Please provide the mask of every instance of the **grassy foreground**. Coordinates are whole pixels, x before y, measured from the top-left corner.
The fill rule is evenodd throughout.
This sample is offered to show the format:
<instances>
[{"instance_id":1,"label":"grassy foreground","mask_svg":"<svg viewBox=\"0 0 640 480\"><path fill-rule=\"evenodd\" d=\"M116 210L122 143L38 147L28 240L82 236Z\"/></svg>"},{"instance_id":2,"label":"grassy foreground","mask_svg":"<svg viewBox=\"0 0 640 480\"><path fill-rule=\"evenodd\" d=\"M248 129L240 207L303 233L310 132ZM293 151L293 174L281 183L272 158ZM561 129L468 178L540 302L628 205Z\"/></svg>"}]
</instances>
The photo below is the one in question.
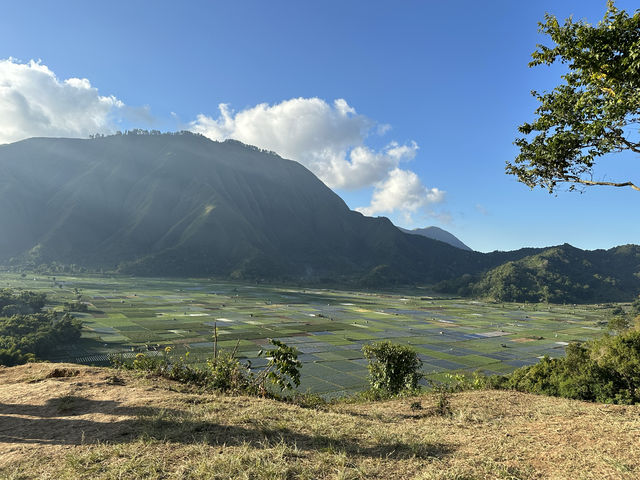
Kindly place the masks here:
<instances>
[{"instance_id":1,"label":"grassy foreground","mask_svg":"<svg viewBox=\"0 0 640 480\"><path fill-rule=\"evenodd\" d=\"M456 394L451 399L451 415L436 414L436 394L376 403L334 404L315 410L264 399L193 393L176 383L137 377L127 372L68 364L29 364L13 368L0 367L0 478L102 479L133 478L164 479L311 479L320 478L343 479L561 479L631 479L640 476L640 407L595 404L502 391L475 391Z\"/></svg>"}]
</instances>

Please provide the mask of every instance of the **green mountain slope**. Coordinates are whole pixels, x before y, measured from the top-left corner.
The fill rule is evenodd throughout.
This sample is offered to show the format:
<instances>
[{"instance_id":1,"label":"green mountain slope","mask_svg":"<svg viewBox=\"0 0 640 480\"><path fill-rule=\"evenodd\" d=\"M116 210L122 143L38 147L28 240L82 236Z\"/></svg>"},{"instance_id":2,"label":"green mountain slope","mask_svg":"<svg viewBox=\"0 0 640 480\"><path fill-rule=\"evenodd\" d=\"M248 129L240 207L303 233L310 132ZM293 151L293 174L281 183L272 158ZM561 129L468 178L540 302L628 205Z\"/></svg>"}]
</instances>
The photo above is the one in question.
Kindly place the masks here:
<instances>
[{"instance_id":1,"label":"green mountain slope","mask_svg":"<svg viewBox=\"0 0 640 480\"><path fill-rule=\"evenodd\" d=\"M517 260L507 261L480 276L464 276L452 281L445 281L440 284L440 290L493 299L497 301L539 301L559 303L565 302L574 303L613 301L628 301L640 292L640 245L626 245L606 250L584 251L565 244L557 247L552 247Z\"/></svg>"},{"instance_id":2,"label":"green mountain slope","mask_svg":"<svg viewBox=\"0 0 640 480\"><path fill-rule=\"evenodd\" d=\"M41 263L60 262L146 274L179 275L226 275L238 278L315 279L330 277L335 280L365 277L373 283L431 281L458 275L481 258L461 258L457 249L425 238L401 234L386 218L372 219L350 210L345 203L302 165L233 141L218 143L196 135L137 135L120 135L88 140L35 138L0 147L0 223L4 228L0 241L0 261Z\"/></svg>"}]
</instances>

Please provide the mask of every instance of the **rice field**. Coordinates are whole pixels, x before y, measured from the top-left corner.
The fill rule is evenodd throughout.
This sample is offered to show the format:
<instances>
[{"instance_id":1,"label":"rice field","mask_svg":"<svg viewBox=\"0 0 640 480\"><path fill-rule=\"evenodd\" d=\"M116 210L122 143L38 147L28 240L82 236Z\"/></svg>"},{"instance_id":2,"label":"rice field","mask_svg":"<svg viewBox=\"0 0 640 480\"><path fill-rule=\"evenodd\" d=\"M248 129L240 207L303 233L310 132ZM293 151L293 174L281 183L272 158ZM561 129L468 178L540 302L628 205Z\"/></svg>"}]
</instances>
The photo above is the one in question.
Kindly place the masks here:
<instances>
[{"instance_id":1,"label":"rice field","mask_svg":"<svg viewBox=\"0 0 640 480\"><path fill-rule=\"evenodd\" d=\"M118 353L128 356L143 352L153 355L171 345L177 355L188 352L193 362L203 362L213 351L213 330L217 325L219 349L237 349L237 356L259 369L266 362L257 352L269 346L268 339L275 338L298 348L303 365L301 390L328 395L338 395L363 389L367 383L367 368L361 350L364 344L386 339L411 346L419 353L427 378L437 378L446 372L479 370L488 373L506 373L518 367L535 363L544 355L554 357L563 355L565 346L572 341L584 341L602 334L611 306L590 305L500 304L432 296L427 291L415 290L389 293L239 284L199 279L137 278L119 276L53 276L0 273L0 286L46 292L50 301L50 308L61 309L64 302L79 299L90 307L87 313L75 313L84 323L82 339L78 344L60 349L50 360L100 365L108 364L108 355Z\"/></svg>"}]
</instances>

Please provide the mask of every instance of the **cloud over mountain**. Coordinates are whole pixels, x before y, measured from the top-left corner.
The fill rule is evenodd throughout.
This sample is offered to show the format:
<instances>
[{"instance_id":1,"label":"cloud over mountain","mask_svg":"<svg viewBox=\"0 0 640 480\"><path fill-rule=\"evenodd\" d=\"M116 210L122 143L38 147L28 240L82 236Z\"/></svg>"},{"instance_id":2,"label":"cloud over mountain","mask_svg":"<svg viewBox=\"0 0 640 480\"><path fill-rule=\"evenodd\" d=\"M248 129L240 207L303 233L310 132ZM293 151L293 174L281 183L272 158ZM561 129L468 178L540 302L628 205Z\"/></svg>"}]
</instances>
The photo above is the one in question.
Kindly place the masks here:
<instances>
[{"instance_id":1,"label":"cloud over mountain","mask_svg":"<svg viewBox=\"0 0 640 480\"><path fill-rule=\"evenodd\" d=\"M87 78L69 78L61 81L47 66L32 60L27 63L21 63L13 59L0 60L0 143L7 143L35 136L49 136L84 137L97 132L107 133L114 130L114 114L124 109L126 105L114 96L102 96Z\"/></svg>"},{"instance_id":2,"label":"cloud over mountain","mask_svg":"<svg viewBox=\"0 0 640 480\"><path fill-rule=\"evenodd\" d=\"M390 214L399 211L404 217L407 222L411 223L411 215L425 209L429 205L443 202L446 193L438 188L426 188L417 175L412 171L396 168L391 171L386 179L376 184L373 193L371 203L368 207L363 207L356 209L365 215L372 216L378 214Z\"/></svg>"},{"instance_id":3,"label":"cloud over mountain","mask_svg":"<svg viewBox=\"0 0 640 480\"><path fill-rule=\"evenodd\" d=\"M402 144L390 140L381 147L371 147L371 137L382 137L392 129L390 125L377 122L359 113L343 99L336 99L331 104L320 98L294 98L272 105L264 103L235 112L226 104L220 104L217 118L201 114L188 125L189 129L215 140L234 139L275 152L282 156L302 163L331 188L349 190L374 189L370 205L359 210L370 215L380 214L399 215L408 218L428 205L442 201L443 193L439 189L426 187L415 172L401 167L415 158L419 148L414 140ZM0 61L0 144L37 136L60 137L86 137L95 133L113 133L123 119L132 126L151 123L148 109L127 106L114 95L103 95L85 78L60 79L48 66L33 60L25 63L10 58Z\"/></svg>"},{"instance_id":4,"label":"cloud over mountain","mask_svg":"<svg viewBox=\"0 0 640 480\"><path fill-rule=\"evenodd\" d=\"M414 159L419 147L415 141L402 144L392 141L380 149L374 149L366 144L367 137L373 133L383 135L389 131L390 125L380 124L359 113L343 99L336 99L332 105L319 98L295 98L271 105L265 103L236 112L232 111L227 104L220 104L218 118L200 114L190 125L191 130L216 140L231 138L274 151L282 156L302 163L332 188L352 190L375 186L374 195L370 206L360 210L366 214L389 213L400 213L406 217L431 203L443 201L443 192L435 188L430 189L423 185L417 174L409 170L399 168L401 164Z\"/></svg>"}]
</instances>

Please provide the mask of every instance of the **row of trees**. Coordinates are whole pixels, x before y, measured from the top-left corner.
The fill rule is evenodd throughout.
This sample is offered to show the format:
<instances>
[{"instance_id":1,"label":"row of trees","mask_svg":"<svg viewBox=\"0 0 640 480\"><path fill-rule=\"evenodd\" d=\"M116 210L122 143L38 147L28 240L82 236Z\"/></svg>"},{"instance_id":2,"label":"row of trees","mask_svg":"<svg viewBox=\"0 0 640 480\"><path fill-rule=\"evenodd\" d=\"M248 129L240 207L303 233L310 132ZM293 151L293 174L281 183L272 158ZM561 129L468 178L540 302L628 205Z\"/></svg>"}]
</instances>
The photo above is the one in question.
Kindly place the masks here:
<instances>
[{"instance_id":1,"label":"row of trees","mask_svg":"<svg viewBox=\"0 0 640 480\"><path fill-rule=\"evenodd\" d=\"M131 130L119 131L115 132L114 136L149 136L172 135L185 135L202 136L201 134L185 130L174 132L162 132L158 130L149 130L136 128ZM101 133L97 133L89 135L89 139L100 139L109 136Z\"/></svg>"}]
</instances>

